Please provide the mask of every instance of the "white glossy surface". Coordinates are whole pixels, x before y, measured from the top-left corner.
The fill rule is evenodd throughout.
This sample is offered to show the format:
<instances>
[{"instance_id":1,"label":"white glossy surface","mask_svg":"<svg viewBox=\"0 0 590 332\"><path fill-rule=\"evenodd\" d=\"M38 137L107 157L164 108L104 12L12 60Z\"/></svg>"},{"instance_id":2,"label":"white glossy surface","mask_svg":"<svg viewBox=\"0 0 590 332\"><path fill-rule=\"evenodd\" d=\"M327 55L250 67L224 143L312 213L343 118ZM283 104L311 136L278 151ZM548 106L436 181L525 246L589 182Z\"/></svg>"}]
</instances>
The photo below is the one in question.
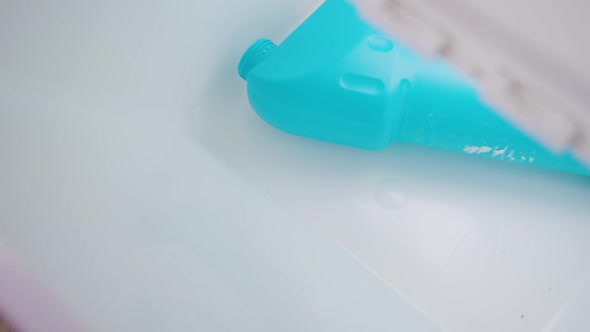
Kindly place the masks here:
<instances>
[{"instance_id":1,"label":"white glossy surface","mask_svg":"<svg viewBox=\"0 0 590 332\"><path fill-rule=\"evenodd\" d=\"M431 331L430 322L411 307L413 303L445 331L557 331L590 324L583 312L590 274L590 179L408 146L394 146L383 152L364 151L289 136L263 123L247 105L245 85L237 76L236 65L242 51L257 37L279 39L313 8L316 0L284 2L231 0L213 3L185 2L8 3L0 21L2 49L0 87L0 240L64 298L65 302L100 331L270 330L315 331Z\"/></svg>"}]
</instances>

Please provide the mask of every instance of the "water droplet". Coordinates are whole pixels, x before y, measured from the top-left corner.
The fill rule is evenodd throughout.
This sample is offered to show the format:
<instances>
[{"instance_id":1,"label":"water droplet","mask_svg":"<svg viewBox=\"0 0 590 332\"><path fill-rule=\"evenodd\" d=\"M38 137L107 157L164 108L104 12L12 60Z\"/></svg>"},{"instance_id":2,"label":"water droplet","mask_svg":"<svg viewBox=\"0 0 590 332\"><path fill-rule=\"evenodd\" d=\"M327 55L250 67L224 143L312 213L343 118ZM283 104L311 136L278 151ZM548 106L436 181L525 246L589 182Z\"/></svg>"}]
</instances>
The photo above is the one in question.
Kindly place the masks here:
<instances>
[{"instance_id":1,"label":"water droplet","mask_svg":"<svg viewBox=\"0 0 590 332\"><path fill-rule=\"evenodd\" d=\"M375 191L375 199L379 205L386 209L392 210L400 208L406 204L407 200L407 191L404 185L399 182L401 181L394 179L389 179L384 181L378 185Z\"/></svg>"}]
</instances>

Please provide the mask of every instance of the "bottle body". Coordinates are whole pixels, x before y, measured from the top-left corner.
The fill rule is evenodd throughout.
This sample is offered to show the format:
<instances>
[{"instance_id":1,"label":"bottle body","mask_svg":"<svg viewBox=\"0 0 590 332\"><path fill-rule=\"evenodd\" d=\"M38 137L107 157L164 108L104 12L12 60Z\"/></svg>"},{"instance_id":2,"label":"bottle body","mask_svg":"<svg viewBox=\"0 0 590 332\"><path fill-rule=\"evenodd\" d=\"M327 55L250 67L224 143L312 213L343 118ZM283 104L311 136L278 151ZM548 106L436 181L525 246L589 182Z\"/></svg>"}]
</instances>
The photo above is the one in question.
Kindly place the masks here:
<instances>
[{"instance_id":1,"label":"bottle body","mask_svg":"<svg viewBox=\"0 0 590 332\"><path fill-rule=\"evenodd\" d=\"M587 175L590 175L588 168L571 154L557 155L515 126L481 101L471 83L458 74L449 66L442 62L436 62L416 70L406 96L402 122L398 139L400 141L449 150L517 163Z\"/></svg>"},{"instance_id":2,"label":"bottle body","mask_svg":"<svg viewBox=\"0 0 590 332\"><path fill-rule=\"evenodd\" d=\"M353 6L345 0L328 0L278 47L266 40L258 41L246 52L240 64L240 75L248 81L248 95L251 105L262 118L277 128L298 135L368 149L384 149L393 142L400 141L520 163L584 174L590 174L586 168L570 155L557 156L519 130L481 102L471 83L442 61L426 61L361 19Z\"/></svg>"}]
</instances>

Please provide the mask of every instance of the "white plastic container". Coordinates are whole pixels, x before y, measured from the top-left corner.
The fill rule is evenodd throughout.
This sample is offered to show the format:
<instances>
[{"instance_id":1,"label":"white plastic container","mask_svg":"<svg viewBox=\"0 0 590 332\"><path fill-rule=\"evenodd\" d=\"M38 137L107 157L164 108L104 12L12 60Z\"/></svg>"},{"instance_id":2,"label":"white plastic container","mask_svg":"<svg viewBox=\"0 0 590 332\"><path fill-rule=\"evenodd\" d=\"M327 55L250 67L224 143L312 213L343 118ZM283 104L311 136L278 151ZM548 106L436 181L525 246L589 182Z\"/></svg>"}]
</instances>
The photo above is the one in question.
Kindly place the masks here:
<instances>
[{"instance_id":1,"label":"white plastic container","mask_svg":"<svg viewBox=\"0 0 590 332\"><path fill-rule=\"evenodd\" d=\"M590 295L590 179L400 144L382 152L364 151L290 136L267 125L250 110L235 66L245 48L261 35L279 41L318 5L319 1L226 0L221 2L167 1L55 1L51 2L15 1L0 4L0 313L23 331L371 331L583 331L590 326L586 311Z\"/></svg>"}]
</instances>

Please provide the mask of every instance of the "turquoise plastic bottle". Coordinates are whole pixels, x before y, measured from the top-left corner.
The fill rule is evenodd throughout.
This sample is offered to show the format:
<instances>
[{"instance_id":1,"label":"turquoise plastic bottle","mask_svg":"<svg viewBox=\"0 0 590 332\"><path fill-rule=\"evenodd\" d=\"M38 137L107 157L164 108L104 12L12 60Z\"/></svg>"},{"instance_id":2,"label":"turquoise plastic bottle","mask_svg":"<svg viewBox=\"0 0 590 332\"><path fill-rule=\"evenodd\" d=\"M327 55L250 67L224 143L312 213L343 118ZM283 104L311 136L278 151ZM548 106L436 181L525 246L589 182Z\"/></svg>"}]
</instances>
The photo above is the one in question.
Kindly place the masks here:
<instances>
[{"instance_id":1,"label":"turquoise plastic bottle","mask_svg":"<svg viewBox=\"0 0 590 332\"><path fill-rule=\"evenodd\" d=\"M589 175L588 169L569 154L555 155L512 125L482 103L471 83L442 61L426 61L361 19L353 5L345 0L327 0L279 46L266 39L257 40L244 54L239 64L239 75L247 81L248 96L251 106L265 121L280 129L293 134L368 149L382 149L397 141L406 142L536 166Z\"/></svg>"}]
</instances>

